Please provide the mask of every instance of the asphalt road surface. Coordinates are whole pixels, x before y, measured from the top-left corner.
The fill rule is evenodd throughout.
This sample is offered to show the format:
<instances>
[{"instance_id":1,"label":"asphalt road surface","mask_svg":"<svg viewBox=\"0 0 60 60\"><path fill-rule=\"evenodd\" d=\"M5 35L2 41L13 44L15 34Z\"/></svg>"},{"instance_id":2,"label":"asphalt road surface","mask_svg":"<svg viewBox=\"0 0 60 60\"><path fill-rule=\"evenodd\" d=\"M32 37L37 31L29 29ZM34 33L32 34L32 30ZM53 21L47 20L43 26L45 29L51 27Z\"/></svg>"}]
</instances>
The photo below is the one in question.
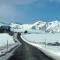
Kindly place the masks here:
<instances>
[{"instance_id":1,"label":"asphalt road surface","mask_svg":"<svg viewBox=\"0 0 60 60\"><path fill-rule=\"evenodd\" d=\"M32 46L28 44L21 39L20 34L17 35L19 36L17 36L19 41L23 44L19 46L21 47L17 47L19 48L17 49L16 50L13 54L8 60L53 60L53 59L45 55L45 54L35 47Z\"/></svg>"}]
</instances>

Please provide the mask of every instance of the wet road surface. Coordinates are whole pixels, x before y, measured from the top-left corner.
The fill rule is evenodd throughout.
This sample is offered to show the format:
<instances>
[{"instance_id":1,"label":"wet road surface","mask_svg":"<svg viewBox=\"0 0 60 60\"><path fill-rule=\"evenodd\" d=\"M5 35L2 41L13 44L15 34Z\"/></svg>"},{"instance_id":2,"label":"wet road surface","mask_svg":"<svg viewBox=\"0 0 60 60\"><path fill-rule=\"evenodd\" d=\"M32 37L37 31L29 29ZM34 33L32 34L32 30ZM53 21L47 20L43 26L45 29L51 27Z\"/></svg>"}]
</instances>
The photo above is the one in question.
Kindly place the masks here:
<instances>
[{"instance_id":1,"label":"wet road surface","mask_svg":"<svg viewBox=\"0 0 60 60\"><path fill-rule=\"evenodd\" d=\"M45 55L45 54L35 47L32 46L23 41L20 36L22 34L18 34L17 39L18 37L18 40L23 44L19 46L21 47L17 47L19 48L17 49L16 50L13 54L8 60L53 60L53 59Z\"/></svg>"}]
</instances>

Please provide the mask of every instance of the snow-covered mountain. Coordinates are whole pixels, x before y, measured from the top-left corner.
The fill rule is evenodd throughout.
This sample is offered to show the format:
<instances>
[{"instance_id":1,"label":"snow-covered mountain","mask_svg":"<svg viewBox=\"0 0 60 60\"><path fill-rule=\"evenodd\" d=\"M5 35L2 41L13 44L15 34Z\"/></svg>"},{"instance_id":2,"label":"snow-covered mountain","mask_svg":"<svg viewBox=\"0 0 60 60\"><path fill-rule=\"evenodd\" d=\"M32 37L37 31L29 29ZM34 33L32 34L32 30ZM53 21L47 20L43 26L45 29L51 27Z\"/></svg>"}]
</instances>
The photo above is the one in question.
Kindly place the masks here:
<instances>
[{"instance_id":1,"label":"snow-covered mountain","mask_svg":"<svg viewBox=\"0 0 60 60\"><path fill-rule=\"evenodd\" d=\"M1 26L5 24L0 23L0 27Z\"/></svg>"},{"instance_id":2,"label":"snow-covered mountain","mask_svg":"<svg viewBox=\"0 0 60 60\"><path fill-rule=\"evenodd\" d=\"M42 30L48 32L60 32L60 21L56 21L48 22L39 21L37 22L36 22L34 26L35 26L35 29Z\"/></svg>"},{"instance_id":3,"label":"snow-covered mountain","mask_svg":"<svg viewBox=\"0 0 60 60\"><path fill-rule=\"evenodd\" d=\"M35 26L35 29L40 30L45 30L46 28L46 22L40 21L37 22L33 24L32 25L35 25L31 27L33 28Z\"/></svg>"},{"instance_id":4,"label":"snow-covered mountain","mask_svg":"<svg viewBox=\"0 0 60 60\"><path fill-rule=\"evenodd\" d=\"M48 22L48 26L47 26L46 30L52 32L60 32L60 21L51 21L53 22Z\"/></svg>"},{"instance_id":5,"label":"snow-covered mountain","mask_svg":"<svg viewBox=\"0 0 60 60\"><path fill-rule=\"evenodd\" d=\"M8 25L2 22L0 22L0 26L6 25Z\"/></svg>"},{"instance_id":6,"label":"snow-covered mountain","mask_svg":"<svg viewBox=\"0 0 60 60\"><path fill-rule=\"evenodd\" d=\"M10 27L15 29L22 28L20 24L12 23L11 22Z\"/></svg>"},{"instance_id":7,"label":"snow-covered mountain","mask_svg":"<svg viewBox=\"0 0 60 60\"><path fill-rule=\"evenodd\" d=\"M56 21L46 22L42 21L38 21L32 24L21 24L23 25L19 24L12 23L11 22L10 27L16 29L28 30L33 29L38 30L42 30L48 32L60 32L60 21Z\"/></svg>"}]
</instances>

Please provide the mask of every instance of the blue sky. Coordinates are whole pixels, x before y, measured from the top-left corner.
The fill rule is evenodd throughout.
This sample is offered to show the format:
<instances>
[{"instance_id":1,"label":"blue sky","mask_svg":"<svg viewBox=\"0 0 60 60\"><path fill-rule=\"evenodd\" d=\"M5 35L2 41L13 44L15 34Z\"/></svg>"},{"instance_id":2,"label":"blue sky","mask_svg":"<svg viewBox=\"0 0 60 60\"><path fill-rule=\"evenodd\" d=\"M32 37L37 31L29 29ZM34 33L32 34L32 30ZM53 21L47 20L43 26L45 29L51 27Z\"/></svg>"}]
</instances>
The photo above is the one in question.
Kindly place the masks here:
<instances>
[{"instance_id":1,"label":"blue sky","mask_svg":"<svg viewBox=\"0 0 60 60\"><path fill-rule=\"evenodd\" d=\"M0 22L3 22L1 21L9 23L10 22L24 23L30 23L40 20L38 19L45 21L58 20L60 20L60 0L0 0Z\"/></svg>"}]
</instances>

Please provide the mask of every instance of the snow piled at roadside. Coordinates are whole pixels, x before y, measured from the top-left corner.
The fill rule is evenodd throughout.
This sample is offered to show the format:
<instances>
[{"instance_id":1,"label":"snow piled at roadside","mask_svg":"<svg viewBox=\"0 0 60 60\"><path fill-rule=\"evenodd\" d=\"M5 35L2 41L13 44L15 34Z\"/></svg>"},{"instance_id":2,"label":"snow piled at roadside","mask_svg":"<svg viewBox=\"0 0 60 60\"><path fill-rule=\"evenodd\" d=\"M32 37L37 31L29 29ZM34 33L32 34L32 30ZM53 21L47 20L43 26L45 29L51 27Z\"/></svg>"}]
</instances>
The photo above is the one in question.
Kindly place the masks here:
<instances>
[{"instance_id":1,"label":"snow piled at roadside","mask_svg":"<svg viewBox=\"0 0 60 60\"><path fill-rule=\"evenodd\" d=\"M25 35L22 35L21 38L27 43L38 48L39 49L48 56L49 56L54 59L56 60L60 60L60 53L55 52L51 49L46 48L41 45L30 42L23 36ZM29 38L29 40L30 40L30 39Z\"/></svg>"},{"instance_id":2,"label":"snow piled at roadside","mask_svg":"<svg viewBox=\"0 0 60 60\"><path fill-rule=\"evenodd\" d=\"M22 44L20 43L19 42L16 38L16 43L13 39L13 36L8 35L10 34L4 33L0 33L0 60L7 60L11 55L12 57L13 52ZM7 46L7 39L8 41L8 49ZM1 49L2 49L2 50L1 51Z\"/></svg>"}]
</instances>

